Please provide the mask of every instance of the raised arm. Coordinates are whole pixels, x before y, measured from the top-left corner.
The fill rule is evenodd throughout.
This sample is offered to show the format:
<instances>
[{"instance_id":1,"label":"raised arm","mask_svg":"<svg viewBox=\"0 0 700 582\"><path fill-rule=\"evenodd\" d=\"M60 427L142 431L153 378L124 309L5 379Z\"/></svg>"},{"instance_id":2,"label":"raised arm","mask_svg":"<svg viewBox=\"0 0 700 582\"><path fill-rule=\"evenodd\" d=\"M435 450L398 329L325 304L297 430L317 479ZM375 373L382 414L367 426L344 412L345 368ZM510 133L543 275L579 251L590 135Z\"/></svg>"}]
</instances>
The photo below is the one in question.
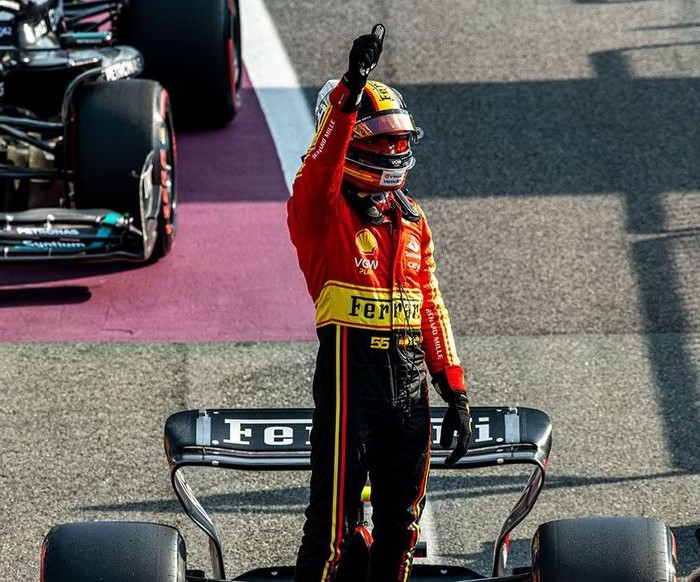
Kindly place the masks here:
<instances>
[{"instance_id":1,"label":"raised arm","mask_svg":"<svg viewBox=\"0 0 700 582\"><path fill-rule=\"evenodd\" d=\"M383 30L378 35L376 26L373 34L363 35L356 39L350 52L348 70L334 88L333 82L329 82L320 93L316 108L317 120L317 131L294 181L292 195L288 206L290 227L293 231L298 228L306 230L311 225L314 232L321 233L329 222L334 206L338 201L346 151L351 138L361 98L369 73L376 65L382 50Z\"/></svg>"}]
</instances>

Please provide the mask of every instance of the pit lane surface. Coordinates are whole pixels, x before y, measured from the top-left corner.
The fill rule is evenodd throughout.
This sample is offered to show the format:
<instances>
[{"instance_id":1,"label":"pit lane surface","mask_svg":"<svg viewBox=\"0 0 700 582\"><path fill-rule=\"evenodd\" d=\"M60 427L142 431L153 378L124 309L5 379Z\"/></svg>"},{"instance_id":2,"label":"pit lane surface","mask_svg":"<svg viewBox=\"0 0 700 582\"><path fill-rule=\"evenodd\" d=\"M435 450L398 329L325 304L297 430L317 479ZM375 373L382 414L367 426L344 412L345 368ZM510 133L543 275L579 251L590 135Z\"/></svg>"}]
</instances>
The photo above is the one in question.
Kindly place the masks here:
<instances>
[{"instance_id":1,"label":"pit lane surface","mask_svg":"<svg viewBox=\"0 0 700 582\"><path fill-rule=\"evenodd\" d=\"M428 213L436 239L439 274L477 403L523 404L548 410L554 421L554 448L548 485L534 513L515 533L513 565L525 563L528 538L538 523L559 517L600 514L648 515L668 522L676 533L683 572L700 562L691 533L700 521L700 460L697 364L700 353L698 288L699 145L695 127L700 113L700 5L690 1L645 2L451 1L439 2L332 2L318 2L266 3L309 98L323 82L343 72L349 40L379 20L387 26L387 47L375 76L399 85L426 133L411 180L414 192ZM157 520L183 526L194 562L206 564L204 541L182 517L170 492L159 438L165 415L184 406L308 406L314 343L0 345L1 493L5 510L0 536L0 578L36 579L39 539L53 523L94 518ZM244 474L209 471L197 477L206 503L218 513L231 576L255 565L292 561L306 495L306 475ZM468 562L486 570L499 522L518 495L522 472L481 471L468 476L436 470L430 482L435 548L441 559L453 563Z\"/></svg>"}]
</instances>

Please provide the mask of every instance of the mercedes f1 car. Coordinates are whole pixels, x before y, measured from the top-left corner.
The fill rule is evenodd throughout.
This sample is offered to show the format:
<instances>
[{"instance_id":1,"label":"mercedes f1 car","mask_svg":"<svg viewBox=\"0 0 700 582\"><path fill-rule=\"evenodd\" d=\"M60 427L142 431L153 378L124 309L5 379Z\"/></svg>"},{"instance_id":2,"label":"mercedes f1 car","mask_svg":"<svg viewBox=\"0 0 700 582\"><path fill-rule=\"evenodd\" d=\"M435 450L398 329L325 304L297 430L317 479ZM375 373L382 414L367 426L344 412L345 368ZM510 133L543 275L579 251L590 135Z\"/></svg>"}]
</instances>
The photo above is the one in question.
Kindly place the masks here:
<instances>
[{"instance_id":1,"label":"mercedes f1 car","mask_svg":"<svg viewBox=\"0 0 700 582\"><path fill-rule=\"evenodd\" d=\"M169 252L177 232L176 155L172 108L178 120L209 126L223 125L233 119L240 105L241 63L240 24L237 0L89 0L66 3L62 0L0 0L0 262L63 259L117 259L137 261L155 260Z\"/></svg>"},{"instance_id":2,"label":"mercedes f1 car","mask_svg":"<svg viewBox=\"0 0 700 582\"><path fill-rule=\"evenodd\" d=\"M174 491L186 513L208 537L211 559L211 578L200 570L188 570L185 543L178 530L164 524L133 522L85 522L56 526L47 534L42 547L42 582L91 582L98 580L141 582L209 582L226 580L221 540L211 519L184 478L182 468L190 465L245 470L297 470L309 468L312 410L195 410L176 413L165 422L165 446ZM468 454L454 467L460 469L518 464L529 464L534 470L496 539L491 572L484 576L466 566L446 566L415 563L411 578L415 582L465 582L475 580L509 582L670 582L677 581L675 541L670 530L663 522L645 518L621 517L600 517L558 520L541 525L533 536L531 565L508 571L507 562L510 533L531 511L543 487L551 443L551 422L544 412L529 408L495 407L473 407L475 425ZM359 582L364 580L371 536L363 520L342 559L335 578L336 582ZM264 567L237 576L231 580L250 582L292 582L294 574L293 566ZM433 440L438 444L445 408L433 408ZM432 457L439 461L449 452L436 447ZM364 501L358 509L362 518Z\"/></svg>"}]
</instances>

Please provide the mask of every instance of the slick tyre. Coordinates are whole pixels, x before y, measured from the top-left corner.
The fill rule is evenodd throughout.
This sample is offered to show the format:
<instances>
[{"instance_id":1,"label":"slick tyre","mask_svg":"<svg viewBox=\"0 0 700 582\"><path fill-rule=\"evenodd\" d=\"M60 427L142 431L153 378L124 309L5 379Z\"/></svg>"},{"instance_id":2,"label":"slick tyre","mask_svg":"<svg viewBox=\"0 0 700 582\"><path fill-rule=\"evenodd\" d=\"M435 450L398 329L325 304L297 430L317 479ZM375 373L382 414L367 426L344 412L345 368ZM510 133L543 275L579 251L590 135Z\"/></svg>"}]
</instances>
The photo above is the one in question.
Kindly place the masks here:
<instances>
[{"instance_id":1,"label":"slick tyre","mask_svg":"<svg viewBox=\"0 0 700 582\"><path fill-rule=\"evenodd\" d=\"M560 520L546 523L539 527L532 541L532 558L534 579L543 582L621 582L676 582L676 560L672 533L664 523L652 519L633 517L592 517Z\"/></svg>"},{"instance_id":2,"label":"slick tyre","mask_svg":"<svg viewBox=\"0 0 700 582\"><path fill-rule=\"evenodd\" d=\"M49 582L185 582L186 568L186 554L185 543L176 529L161 524L129 522L87 522L62 525L52 528L45 538L42 547L41 581Z\"/></svg>"},{"instance_id":3,"label":"slick tyre","mask_svg":"<svg viewBox=\"0 0 700 582\"><path fill-rule=\"evenodd\" d=\"M175 241L177 210L175 139L170 104L168 94L160 84L149 80L131 79L121 81L97 83L83 87L76 96L74 104L74 139L75 203L78 208L105 209L128 214L133 218L135 226L144 233L144 260L155 260L169 253Z\"/></svg>"},{"instance_id":4,"label":"slick tyre","mask_svg":"<svg viewBox=\"0 0 700 582\"><path fill-rule=\"evenodd\" d=\"M143 54L145 66L144 77L155 79L165 86L171 96L177 122L189 126L211 127L222 126L233 120L241 105L242 54L240 12L238 0L130 0L120 16L118 31L120 41L133 46Z\"/></svg>"}]
</instances>

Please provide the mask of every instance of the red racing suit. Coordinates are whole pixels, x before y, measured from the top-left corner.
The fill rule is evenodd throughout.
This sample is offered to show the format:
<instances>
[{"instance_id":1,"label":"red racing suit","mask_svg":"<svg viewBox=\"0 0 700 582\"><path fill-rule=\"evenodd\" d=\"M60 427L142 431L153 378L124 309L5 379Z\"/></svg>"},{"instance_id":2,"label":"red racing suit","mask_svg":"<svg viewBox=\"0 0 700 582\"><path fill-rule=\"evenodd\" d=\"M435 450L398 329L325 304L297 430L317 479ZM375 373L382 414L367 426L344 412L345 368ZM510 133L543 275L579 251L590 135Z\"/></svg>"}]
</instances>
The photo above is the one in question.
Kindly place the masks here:
<instances>
[{"instance_id":1,"label":"red racing suit","mask_svg":"<svg viewBox=\"0 0 700 582\"><path fill-rule=\"evenodd\" d=\"M342 83L332 92L329 106L295 180L288 206L288 228L315 307L317 331L320 343L315 374L311 491L295 578L297 582L331 581L356 523L360 496L368 474L372 485L373 527L369 580L388 582L407 580L419 531L418 523L425 500L431 436L425 365L432 374L446 370L463 383L463 373L456 353L446 309L435 279L432 236L422 210L411 200L420 217L416 222L407 221L388 197L380 224L371 224L341 192L344 160L357 114L343 112L338 105L346 98Z\"/></svg>"}]
</instances>

